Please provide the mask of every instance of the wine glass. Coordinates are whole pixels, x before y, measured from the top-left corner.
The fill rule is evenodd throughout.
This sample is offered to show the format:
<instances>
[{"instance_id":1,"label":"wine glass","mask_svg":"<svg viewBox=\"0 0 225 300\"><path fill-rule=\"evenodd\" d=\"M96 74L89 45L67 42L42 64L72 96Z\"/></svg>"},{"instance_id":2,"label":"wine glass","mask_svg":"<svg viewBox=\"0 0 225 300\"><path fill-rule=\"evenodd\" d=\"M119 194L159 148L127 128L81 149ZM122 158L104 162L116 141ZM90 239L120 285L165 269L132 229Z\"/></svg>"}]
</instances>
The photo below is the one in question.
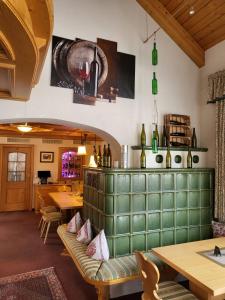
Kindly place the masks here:
<instances>
[{"instance_id":1,"label":"wine glass","mask_svg":"<svg viewBox=\"0 0 225 300\"><path fill-rule=\"evenodd\" d=\"M82 81L82 95L85 95L85 80L88 78L89 74L89 62L87 61L83 61L79 63L79 76Z\"/></svg>"}]
</instances>

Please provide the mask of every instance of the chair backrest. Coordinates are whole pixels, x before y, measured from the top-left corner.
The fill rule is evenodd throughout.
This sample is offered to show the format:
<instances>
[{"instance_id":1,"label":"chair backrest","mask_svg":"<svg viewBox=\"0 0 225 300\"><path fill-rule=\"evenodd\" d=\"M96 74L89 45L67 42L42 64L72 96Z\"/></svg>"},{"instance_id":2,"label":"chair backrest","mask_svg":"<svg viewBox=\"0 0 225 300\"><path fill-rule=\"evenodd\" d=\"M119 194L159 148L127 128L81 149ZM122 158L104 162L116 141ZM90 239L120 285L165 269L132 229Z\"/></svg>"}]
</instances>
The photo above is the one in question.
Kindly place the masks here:
<instances>
[{"instance_id":1,"label":"chair backrest","mask_svg":"<svg viewBox=\"0 0 225 300\"><path fill-rule=\"evenodd\" d=\"M71 192L71 187L69 186L64 185L62 186L57 187L57 191L60 192Z\"/></svg>"},{"instance_id":2,"label":"chair backrest","mask_svg":"<svg viewBox=\"0 0 225 300\"><path fill-rule=\"evenodd\" d=\"M42 208L46 206L45 201L42 195L39 191L37 191L37 195L39 204L41 208Z\"/></svg>"},{"instance_id":3,"label":"chair backrest","mask_svg":"<svg viewBox=\"0 0 225 300\"><path fill-rule=\"evenodd\" d=\"M142 295L142 299L145 300L160 300L161 298L157 295L158 287L158 283L160 276L159 271L156 265L145 257L143 253L139 252L136 252L135 254L138 266L139 266L142 282L143 280L143 289L144 291Z\"/></svg>"}]
</instances>

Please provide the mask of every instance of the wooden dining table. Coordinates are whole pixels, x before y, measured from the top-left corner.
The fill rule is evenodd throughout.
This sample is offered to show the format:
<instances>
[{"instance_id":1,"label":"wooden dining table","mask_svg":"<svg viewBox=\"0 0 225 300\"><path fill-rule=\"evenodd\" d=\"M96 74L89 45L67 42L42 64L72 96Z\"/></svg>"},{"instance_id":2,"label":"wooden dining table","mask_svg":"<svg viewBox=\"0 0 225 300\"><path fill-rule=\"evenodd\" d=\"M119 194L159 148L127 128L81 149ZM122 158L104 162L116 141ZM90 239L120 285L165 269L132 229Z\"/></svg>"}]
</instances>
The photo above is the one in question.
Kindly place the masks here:
<instances>
[{"instance_id":1,"label":"wooden dining table","mask_svg":"<svg viewBox=\"0 0 225 300\"><path fill-rule=\"evenodd\" d=\"M56 205L62 210L76 210L83 207L83 197L80 196L73 192L50 192L49 195L53 200Z\"/></svg>"},{"instance_id":2,"label":"wooden dining table","mask_svg":"<svg viewBox=\"0 0 225 300\"><path fill-rule=\"evenodd\" d=\"M192 242L155 248L152 249L153 253L170 266L188 279L190 288L197 297L202 300L220 300L225 299L225 237L220 237L211 239ZM221 257L214 256L214 249L217 245L221 250Z\"/></svg>"}]
</instances>

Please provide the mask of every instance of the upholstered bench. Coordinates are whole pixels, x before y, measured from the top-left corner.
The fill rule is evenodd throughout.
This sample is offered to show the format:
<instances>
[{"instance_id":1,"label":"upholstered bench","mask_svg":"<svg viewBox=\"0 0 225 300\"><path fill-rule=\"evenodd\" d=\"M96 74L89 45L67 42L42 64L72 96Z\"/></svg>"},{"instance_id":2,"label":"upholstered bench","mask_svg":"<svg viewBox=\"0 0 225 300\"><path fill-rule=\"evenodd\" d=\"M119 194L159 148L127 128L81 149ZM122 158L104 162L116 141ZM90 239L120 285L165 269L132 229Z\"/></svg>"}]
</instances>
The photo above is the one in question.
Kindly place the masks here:
<instances>
[{"instance_id":1,"label":"upholstered bench","mask_svg":"<svg viewBox=\"0 0 225 300\"><path fill-rule=\"evenodd\" d=\"M107 261L102 262L93 259L86 255L86 250L87 246L76 240L76 235L68 232L66 228L66 224L58 226L57 232L63 243L65 247L69 253L84 280L96 287L98 295L98 300L105 300L109 299L109 286L111 285L128 282L139 278L139 273L135 257L135 255L130 255L116 258L112 258ZM145 255L151 259L158 267L162 274L170 274L171 270L167 265L160 260L150 252L146 252Z\"/></svg>"}]
</instances>

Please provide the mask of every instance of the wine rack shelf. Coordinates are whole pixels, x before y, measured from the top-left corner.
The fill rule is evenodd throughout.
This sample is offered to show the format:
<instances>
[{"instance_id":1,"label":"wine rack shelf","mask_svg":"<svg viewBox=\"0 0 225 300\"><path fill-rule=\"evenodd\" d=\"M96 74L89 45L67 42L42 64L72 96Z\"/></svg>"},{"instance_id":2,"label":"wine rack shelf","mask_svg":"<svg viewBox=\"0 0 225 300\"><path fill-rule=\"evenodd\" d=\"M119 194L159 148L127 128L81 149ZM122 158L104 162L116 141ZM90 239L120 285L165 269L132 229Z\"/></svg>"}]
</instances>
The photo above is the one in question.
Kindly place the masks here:
<instances>
[{"instance_id":1,"label":"wine rack shelf","mask_svg":"<svg viewBox=\"0 0 225 300\"><path fill-rule=\"evenodd\" d=\"M179 146L179 147L170 146L170 151L188 151L188 148L189 147L183 147ZM208 150L208 148L202 148L204 147L198 148L190 148L192 147L189 148L192 152L196 151L194 152L207 152ZM134 145L136 146L132 146L130 147L134 150L141 150L142 148L142 146L140 145ZM148 150L152 150L152 146L149 146L147 145L143 147L145 148L143 149ZM167 147L158 147L158 150L167 150Z\"/></svg>"}]
</instances>

